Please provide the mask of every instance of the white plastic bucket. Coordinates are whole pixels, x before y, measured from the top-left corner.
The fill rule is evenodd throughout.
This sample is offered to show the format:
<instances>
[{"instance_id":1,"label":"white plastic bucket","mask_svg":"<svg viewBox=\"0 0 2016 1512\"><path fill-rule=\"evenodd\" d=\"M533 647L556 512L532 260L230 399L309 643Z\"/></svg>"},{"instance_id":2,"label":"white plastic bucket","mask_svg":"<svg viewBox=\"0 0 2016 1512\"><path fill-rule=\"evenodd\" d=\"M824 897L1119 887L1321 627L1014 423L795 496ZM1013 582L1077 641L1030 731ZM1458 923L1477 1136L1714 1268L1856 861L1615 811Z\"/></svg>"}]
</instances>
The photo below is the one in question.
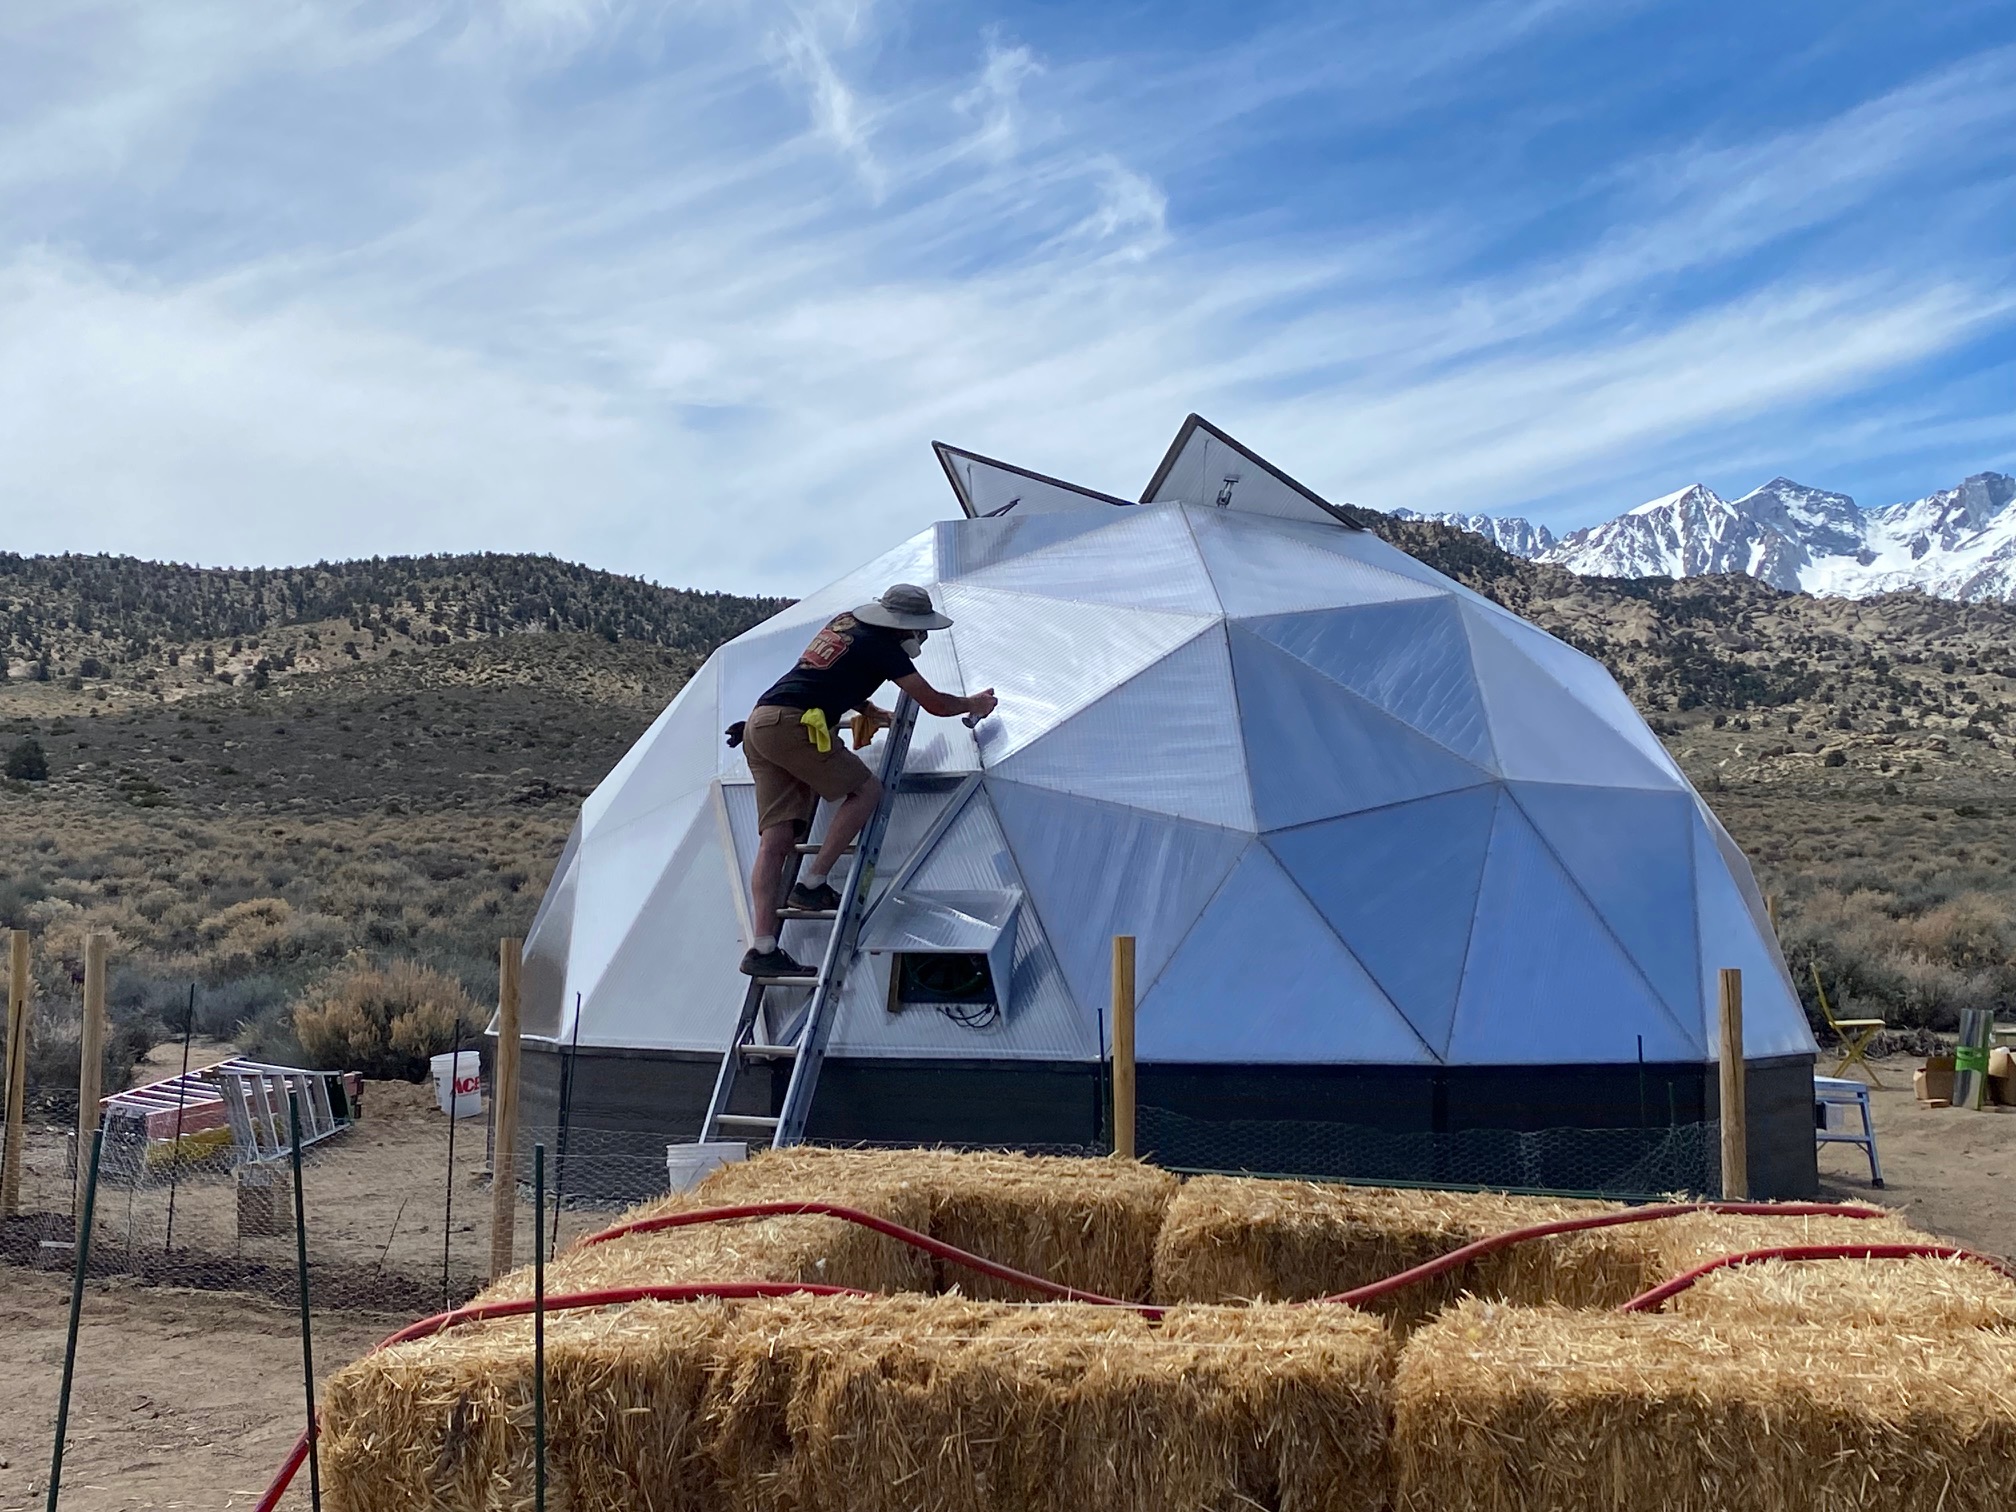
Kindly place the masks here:
<instances>
[{"instance_id":1,"label":"white plastic bucket","mask_svg":"<svg viewBox=\"0 0 2016 1512\"><path fill-rule=\"evenodd\" d=\"M481 1116L482 1106L479 1052L471 1050L453 1054L433 1055L430 1062L436 1090L437 1105L444 1114L449 1113L452 1096L454 1118L463 1119Z\"/></svg>"},{"instance_id":2,"label":"white plastic bucket","mask_svg":"<svg viewBox=\"0 0 2016 1512\"><path fill-rule=\"evenodd\" d=\"M707 1142L668 1144L667 1149L668 1190L676 1193L690 1190L710 1174L725 1164L743 1161L747 1154L747 1142L715 1141Z\"/></svg>"}]
</instances>

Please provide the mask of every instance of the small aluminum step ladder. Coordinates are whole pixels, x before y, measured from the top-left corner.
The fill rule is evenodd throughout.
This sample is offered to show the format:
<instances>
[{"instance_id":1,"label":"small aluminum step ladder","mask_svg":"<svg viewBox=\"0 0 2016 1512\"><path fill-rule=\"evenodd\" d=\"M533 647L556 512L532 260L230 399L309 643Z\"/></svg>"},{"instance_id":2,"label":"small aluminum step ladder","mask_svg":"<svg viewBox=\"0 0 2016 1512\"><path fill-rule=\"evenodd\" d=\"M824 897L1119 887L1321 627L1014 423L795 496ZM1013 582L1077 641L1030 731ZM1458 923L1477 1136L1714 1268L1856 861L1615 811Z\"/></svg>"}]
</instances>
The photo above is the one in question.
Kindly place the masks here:
<instances>
[{"instance_id":1,"label":"small aluminum step ladder","mask_svg":"<svg viewBox=\"0 0 2016 1512\"><path fill-rule=\"evenodd\" d=\"M848 854L851 858L837 911L813 912L783 908L782 921L825 921L831 926L818 968L803 975L751 978L700 1132L702 1143L730 1138L779 1147L801 1143L836 1009L848 972L858 954L857 941L868 908L870 891L917 717L918 706L905 694L897 700L886 736L879 803ZM739 1073L750 1062L790 1063L785 1092L773 1116L729 1112ZM773 1041L764 1037L774 1018L766 1010L770 993L811 989L810 999ZM817 843L796 844L780 884L780 895L787 897L805 856L818 852Z\"/></svg>"}]
</instances>

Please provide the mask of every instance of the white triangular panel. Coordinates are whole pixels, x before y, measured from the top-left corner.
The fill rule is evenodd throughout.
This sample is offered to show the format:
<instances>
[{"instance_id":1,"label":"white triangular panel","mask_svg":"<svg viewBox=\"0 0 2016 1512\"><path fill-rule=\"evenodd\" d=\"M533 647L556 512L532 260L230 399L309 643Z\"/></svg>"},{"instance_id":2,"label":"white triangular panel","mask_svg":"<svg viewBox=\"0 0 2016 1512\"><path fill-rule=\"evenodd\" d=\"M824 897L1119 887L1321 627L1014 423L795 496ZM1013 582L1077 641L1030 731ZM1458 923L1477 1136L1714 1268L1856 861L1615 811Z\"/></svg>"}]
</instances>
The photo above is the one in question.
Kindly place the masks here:
<instances>
[{"instance_id":1,"label":"white triangular panel","mask_svg":"<svg viewBox=\"0 0 2016 1512\"><path fill-rule=\"evenodd\" d=\"M567 993L592 994L627 934L648 911L650 897L665 876L674 853L697 835L718 852L720 845L712 824L700 824L711 790L705 786L624 825L599 827L584 834L568 962ZM740 936L730 913L730 932L716 939L716 948L727 949Z\"/></svg>"},{"instance_id":2,"label":"white triangular panel","mask_svg":"<svg viewBox=\"0 0 2016 1512\"><path fill-rule=\"evenodd\" d=\"M1078 1000L1096 1004L1109 989L1112 937L1124 934L1136 938L1136 980L1145 991L1229 871L1250 838L1236 831L1186 822L990 777L987 786L1034 906L1040 914Z\"/></svg>"},{"instance_id":3,"label":"white triangular panel","mask_svg":"<svg viewBox=\"0 0 2016 1512\"><path fill-rule=\"evenodd\" d=\"M1111 803L1229 828L1253 830L1254 816L1234 698L1231 665L1223 627L1206 630L1006 760L997 762L983 739L983 753L1003 777Z\"/></svg>"},{"instance_id":4,"label":"white triangular panel","mask_svg":"<svg viewBox=\"0 0 2016 1512\"><path fill-rule=\"evenodd\" d=\"M1218 596L1198 554L1197 544L1180 510L1139 506L1097 532L1014 558L972 574L963 580L966 584L1125 607L1214 616L1219 610Z\"/></svg>"},{"instance_id":5,"label":"white triangular panel","mask_svg":"<svg viewBox=\"0 0 2016 1512\"><path fill-rule=\"evenodd\" d=\"M1197 416L1190 415L1144 494L1144 502L1179 502L1351 529L1321 498Z\"/></svg>"},{"instance_id":6,"label":"white triangular panel","mask_svg":"<svg viewBox=\"0 0 2016 1512\"><path fill-rule=\"evenodd\" d=\"M1137 1025L1137 1057L1147 1063L1320 1064L1425 1063L1433 1060L1428 1048L1263 846L1254 843L1242 858L1141 1003Z\"/></svg>"},{"instance_id":7,"label":"white triangular panel","mask_svg":"<svg viewBox=\"0 0 2016 1512\"><path fill-rule=\"evenodd\" d=\"M968 692L993 687L1001 703L996 713L977 727L982 763L995 766L1205 630L1213 622L1209 616L1122 609L953 583L944 587L941 601L956 623L948 633Z\"/></svg>"},{"instance_id":8,"label":"white triangular panel","mask_svg":"<svg viewBox=\"0 0 2016 1512\"><path fill-rule=\"evenodd\" d=\"M1743 975L1743 1034L1746 1058L1814 1053L1818 1047L1767 920L1745 895L1749 869L1738 852L1732 859L1721 848L1727 832L1703 809L1694 817L1697 897L1701 942L1701 988L1708 1057L1719 1061L1720 970L1737 968Z\"/></svg>"},{"instance_id":9,"label":"white triangular panel","mask_svg":"<svg viewBox=\"0 0 2016 1512\"><path fill-rule=\"evenodd\" d=\"M1699 1026L1678 1023L1604 925L1515 804L1501 801L1496 814L1447 1059L1453 1064L1628 1064L1637 1058L1641 1041L1647 1062L1699 1060L1703 1051Z\"/></svg>"},{"instance_id":10,"label":"white triangular panel","mask_svg":"<svg viewBox=\"0 0 2016 1512\"><path fill-rule=\"evenodd\" d=\"M1307 526L1284 529L1203 509L1184 510L1225 613L1238 617L1443 596L1444 590L1328 550L1316 549L1299 537L1312 533ZM1339 526L1320 527L1324 533L1346 534Z\"/></svg>"},{"instance_id":11,"label":"white triangular panel","mask_svg":"<svg viewBox=\"0 0 2016 1512\"><path fill-rule=\"evenodd\" d=\"M1639 745L1594 712L1533 656L1530 641L1508 637L1504 626L1466 604L1461 607L1491 728L1493 748L1501 775L1516 780L1685 791L1685 782L1666 762L1652 760Z\"/></svg>"},{"instance_id":12,"label":"white triangular panel","mask_svg":"<svg viewBox=\"0 0 2016 1512\"><path fill-rule=\"evenodd\" d=\"M579 850L583 828L576 820L525 939L522 956L521 989L521 1033L533 1037L556 1038L565 1033L572 1016L572 999L566 995L566 983L569 946L574 924L574 906L579 880Z\"/></svg>"},{"instance_id":13,"label":"white triangular panel","mask_svg":"<svg viewBox=\"0 0 2016 1512\"><path fill-rule=\"evenodd\" d=\"M1495 770L1487 717L1471 660L1469 642L1453 598L1443 596L1398 603L1247 619L1240 627L1272 643L1474 765Z\"/></svg>"},{"instance_id":14,"label":"white triangular panel","mask_svg":"<svg viewBox=\"0 0 2016 1512\"><path fill-rule=\"evenodd\" d=\"M1493 774L1468 762L1237 623L1229 630L1241 728L1258 827L1270 831L1491 782Z\"/></svg>"},{"instance_id":15,"label":"white triangular panel","mask_svg":"<svg viewBox=\"0 0 2016 1512\"><path fill-rule=\"evenodd\" d=\"M936 442L933 446L964 511L971 517L1032 516L1049 513L1074 512L1129 507L1129 502Z\"/></svg>"}]
</instances>

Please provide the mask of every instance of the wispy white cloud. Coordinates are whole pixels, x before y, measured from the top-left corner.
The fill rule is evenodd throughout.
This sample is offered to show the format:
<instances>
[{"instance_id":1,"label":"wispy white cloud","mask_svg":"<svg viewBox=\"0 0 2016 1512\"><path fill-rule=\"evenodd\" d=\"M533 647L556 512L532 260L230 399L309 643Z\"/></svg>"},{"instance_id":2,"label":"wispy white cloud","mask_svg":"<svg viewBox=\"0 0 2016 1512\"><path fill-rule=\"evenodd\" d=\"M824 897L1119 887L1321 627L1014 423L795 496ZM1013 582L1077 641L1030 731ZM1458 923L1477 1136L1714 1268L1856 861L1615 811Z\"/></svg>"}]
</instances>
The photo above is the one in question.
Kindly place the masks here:
<instances>
[{"instance_id":1,"label":"wispy white cloud","mask_svg":"<svg viewBox=\"0 0 2016 1512\"><path fill-rule=\"evenodd\" d=\"M97 0L90 28L2 15L0 258L0 510L9 549L107 548L218 561L478 546L542 548L675 581L800 589L945 510L925 442L937 435L1130 493L1184 411L1202 408L1334 495L1378 506L1532 507L1555 518L1712 452L1749 456L1763 434L2009 327L1997 254L1946 236L1958 202L1927 206L1914 259L1866 258L1818 233L1949 162L1956 132L1987 143L2012 106L1982 98L1995 59L1952 66L1772 132L1678 144L1614 159L1596 235L1517 244L1550 207L1489 197L1396 209L1367 193L1326 216L1200 215L1181 187L1247 123L1364 73L1343 117L1395 123L1534 36L1596 25L1591 6L1489 4L1453 14L1367 9L1246 36L1207 61L1056 56L985 17L928 50L914 44L924 13L838 0L776 8L723 0L523 0L503 6L278 1L213 50L239 8L222 0ZM81 119L102 120L89 153L69 139Z\"/></svg>"}]
</instances>

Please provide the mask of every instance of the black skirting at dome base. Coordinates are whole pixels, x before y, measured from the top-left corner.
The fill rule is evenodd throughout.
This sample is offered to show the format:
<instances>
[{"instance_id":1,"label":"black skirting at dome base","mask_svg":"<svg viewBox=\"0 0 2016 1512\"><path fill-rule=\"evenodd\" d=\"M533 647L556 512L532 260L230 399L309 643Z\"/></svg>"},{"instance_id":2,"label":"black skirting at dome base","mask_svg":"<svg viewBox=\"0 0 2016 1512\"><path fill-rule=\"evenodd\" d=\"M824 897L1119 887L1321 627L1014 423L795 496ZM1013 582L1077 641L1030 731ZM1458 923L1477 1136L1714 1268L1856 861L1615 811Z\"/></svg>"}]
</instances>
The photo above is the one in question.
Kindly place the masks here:
<instances>
[{"instance_id":1,"label":"black skirting at dome base","mask_svg":"<svg viewBox=\"0 0 2016 1512\"><path fill-rule=\"evenodd\" d=\"M1138 1068L1138 1143L1143 1154L1175 1169L1231 1171L1380 1183L1486 1187L1647 1197L1678 1190L1712 1193L1719 1187L1718 1084L1714 1065L1679 1064L1468 1067L1143 1065ZM825 1061L807 1133L812 1143L1000 1146L1088 1153L1110 1148L1107 1081L1101 1066L1078 1063L834 1058ZM522 1060L521 1122L526 1131L558 1131L564 1083L581 1196L591 1195L596 1176L586 1150L631 1142L638 1147L626 1188L648 1172L647 1151L697 1136L718 1068L718 1056L700 1053L594 1048L567 1049L527 1039ZM1747 1083L1749 1184L1755 1198L1809 1198L1818 1192L1811 1056L1751 1060ZM770 1114L783 1096L784 1068L746 1070L738 1080L735 1111Z\"/></svg>"}]
</instances>

